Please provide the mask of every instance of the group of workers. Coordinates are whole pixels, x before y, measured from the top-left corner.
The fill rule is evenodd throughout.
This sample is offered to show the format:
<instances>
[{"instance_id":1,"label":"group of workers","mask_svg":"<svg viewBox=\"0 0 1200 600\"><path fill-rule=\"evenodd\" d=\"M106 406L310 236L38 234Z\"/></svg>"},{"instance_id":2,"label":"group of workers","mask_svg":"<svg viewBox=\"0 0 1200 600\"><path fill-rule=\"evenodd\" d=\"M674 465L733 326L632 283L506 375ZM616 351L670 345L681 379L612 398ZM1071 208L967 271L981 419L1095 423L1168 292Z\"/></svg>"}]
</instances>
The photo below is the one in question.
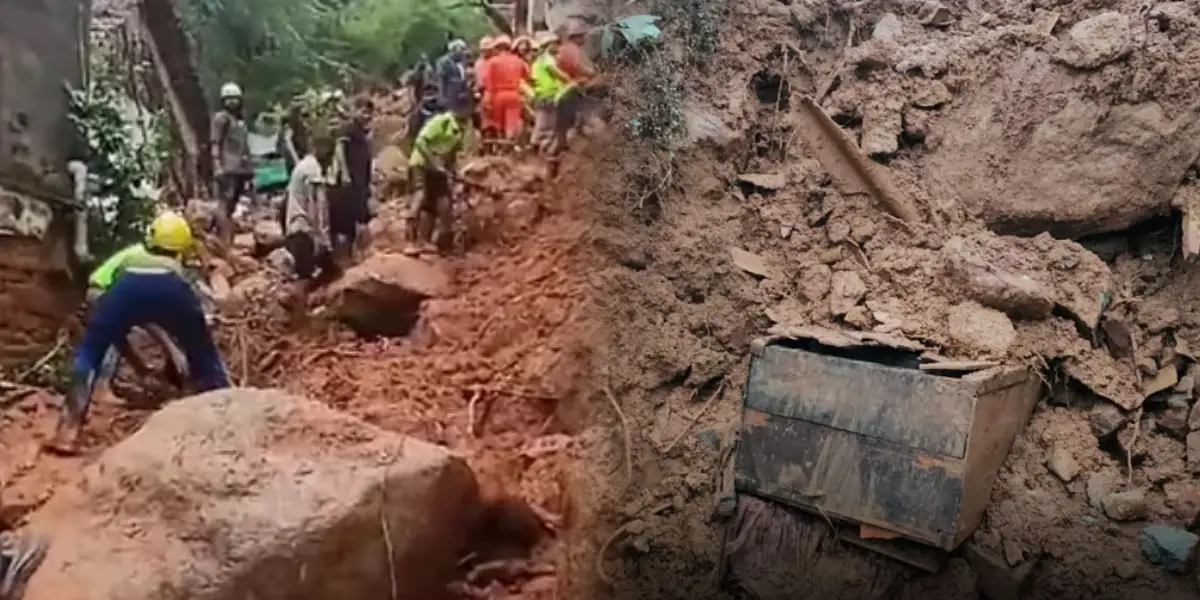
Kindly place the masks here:
<instances>
[{"instance_id":1,"label":"group of workers","mask_svg":"<svg viewBox=\"0 0 1200 600\"><path fill-rule=\"evenodd\" d=\"M482 40L474 69L467 68L467 45L461 41L450 42L447 54L432 67L434 86L422 75L413 85L416 100L408 167L423 188L410 205L410 253L435 252L451 236L451 184L457 179L456 162L474 121L487 141L501 139L519 148L527 141L549 157L562 150L569 132L580 124L584 86L593 73L582 56L583 29L562 36L547 32L514 40L507 36ZM152 221L145 241L116 253L92 273L89 282L90 320L74 354L70 387L49 449L74 453L94 395L111 395L110 384L122 356L140 373L148 371L125 339L134 327L146 330L167 355L166 379L182 387L188 381L195 392L229 387L230 381L196 290L185 276L183 260L195 247L191 226L181 214L167 210ZM306 309L308 293L338 277L347 254L353 254L368 222L375 216L370 190L371 158L369 135L374 106L369 99L358 99L335 127L308 127L300 113L292 111L281 146L291 174L279 216L284 235L280 246L291 255L295 278L292 309ZM211 121L215 190L221 206L219 233L228 240L238 202L252 192L253 170L241 87L231 82L221 88L221 108ZM531 137L524 137L529 120L533 124Z\"/></svg>"},{"instance_id":2,"label":"group of workers","mask_svg":"<svg viewBox=\"0 0 1200 600\"><path fill-rule=\"evenodd\" d=\"M569 133L581 126L586 86L594 75L582 48L588 31L578 26L559 35L545 30L532 37L485 37L480 41L479 55L472 68L467 65L469 49L461 39L450 42L447 53L433 66L435 85L429 85L423 68L408 80L413 92L413 114L408 127L415 133L409 156L410 180L421 186L421 193L414 193L410 208L409 255L435 251L450 240L452 221L451 183L457 178L455 166L469 127L478 126L486 151L507 145L521 151L529 144L553 161L565 147Z\"/></svg>"}]
</instances>

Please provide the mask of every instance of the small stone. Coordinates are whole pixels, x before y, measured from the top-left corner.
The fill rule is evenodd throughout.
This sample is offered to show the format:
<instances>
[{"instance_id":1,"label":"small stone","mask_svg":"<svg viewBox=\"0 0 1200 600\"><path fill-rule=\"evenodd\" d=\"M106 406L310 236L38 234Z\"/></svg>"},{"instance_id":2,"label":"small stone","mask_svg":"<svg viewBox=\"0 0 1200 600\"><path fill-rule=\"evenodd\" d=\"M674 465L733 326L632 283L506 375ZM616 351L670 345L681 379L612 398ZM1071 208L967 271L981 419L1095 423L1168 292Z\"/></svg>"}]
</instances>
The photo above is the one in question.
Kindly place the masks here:
<instances>
[{"instance_id":1,"label":"small stone","mask_svg":"<svg viewBox=\"0 0 1200 600\"><path fill-rule=\"evenodd\" d=\"M789 223L785 223L780 225L780 235L782 239L788 239L791 235L794 229L793 225Z\"/></svg>"},{"instance_id":2,"label":"small stone","mask_svg":"<svg viewBox=\"0 0 1200 600\"><path fill-rule=\"evenodd\" d=\"M1003 551L1005 559L1010 567L1014 567L1021 563L1024 559L1023 551L1020 545L1013 540L1010 539L1003 542Z\"/></svg>"},{"instance_id":3,"label":"small stone","mask_svg":"<svg viewBox=\"0 0 1200 600\"><path fill-rule=\"evenodd\" d=\"M869 330L874 324L873 319L866 307L858 305L848 311L843 318L846 323L860 330Z\"/></svg>"},{"instance_id":4,"label":"small stone","mask_svg":"<svg viewBox=\"0 0 1200 600\"><path fill-rule=\"evenodd\" d=\"M1114 567L1114 573L1120 578L1126 580L1133 579L1137 573L1137 565L1131 562L1126 561L1118 564Z\"/></svg>"},{"instance_id":5,"label":"small stone","mask_svg":"<svg viewBox=\"0 0 1200 600\"><path fill-rule=\"evenodd\" d=\"M944 5L934 0L927 0L917 13L917 20L923 25L931 27L946 27L954 23L955 17L953 13Z\"/></svg>"},{"instance_id":6,"label":"small stone","mask_svg":"<svg viewBox=\"0 0 1200 600\"><path fill-rule=\"evenodd\" d=\"M1192 406L1189 413L1188 422L1189 431L1195 431L1200 430L1200 401Z\"/></svg>"},{"instance_id":7,"label":"small stone","mask_svg":"<svg viewBox=\"0 0 1200 600\"><path fill-rule=\"evenodd\" d=\"M895 14L889 13L885 13L876 24L872 31L872 39L890 41L898 39L903 33L902 21Z\"/></svg>"},{"instance_id":8,"label":"small stone","mask_svg":"<svg viewBox=\"0 0 1200 600\"><path fill-rule=\"evenodd\" d=\"M842 252L840 248L831 248L821 252L818 256L818 261L823 264L828 265L839 262L842 258Z\"/></svg>"},{"instance_id":9,"label":"small stone","mask_svg":"<svg viewBox=\"0 0 1200 600\"><path fill-rule=\"evenodd\" d=\"M1189 529L1200 526L1200 485L1193 481L1186 481L1182 482L1168 482L1163 484L1163 490L1166 497L1166 505L1172 509L1175 516Z\"/></svg>"},{"instance_id":10,"label":"small stone","mask_svg":"<svg viewBox=\"0 0 1200 600\"><path fill-rule=\"evenodd\" d=\"M1095 405L1090 411L1088 417L1093 434L1100 440L1106 440L1115 436L1127 422L1128 416L1121 409L1110 403L1103 402Z\"/></svg>"},{"instance_id":11,"label":"small stone","mask_svg":"<svg viewBox=\"0 0 1200 600\"><path fill-rule=\"evenodd\" d=\"M1191 373L1189 368L1189 372L1179 379L1179 381L1175 387L1174 391L1184 395L1187 399L1191 399L1196 382L1194 374Z\"/></svg>"},{"instance_id":12,"label":"small stone","mask_svg":"<svg viewBox=\"0 0 1200 600\"><path fill-rule=\"evenodd\" d=\"M1193 431L1186 436L1186 466L1189 472L1193 474L1200 474L1200 431Z\"/></svg>"},{"instance_id":13,"label":"small stone","mask_svg":"<svg viewBox=\"0 0 1200 600\"><path fill-rule=\"evenodd\" d=\"M1189 432L1188 417L1189 409L1186 405L1182 407L1170 405L1170 401L1168 399L1168 408L1158 416L1156 420L1157 430L1161 431L1169 435L1178 439L1185 439Z\"/></svg>"},{"instance_id":14,"label":"small stone","mask_svg":"<svg viewBox=\"0 0 1200 600\"><path fill-rule=\"evenodd\" d=\"M830 299L830 309L832 314L836 316L845 315L861 301L868 291L866 285L858 274L852 271L841 271L833 273L832 277Z\"/></svg>"},{"instance_id":15,"label":"small stone","mask_svg":"<svg viewBox=\"0 0 1200 600\"><path fill-rule=\"evenodd\" d=\"M1197 549L1200 545L1200 537L1193 533L1180 529L1163 525L1152 525L1142 530L1140 537L1140 545L1143 556L1150 562L1169 572L1181 574L1189 572L1197 554Z\"/></svg>"},{"instance_id":16,"label":"small stone","mask_svg":"<svg viewBox=\"0 0 1200 600\"><path fill-rule=\"evenodd\" d=\"M1086 494L1090 503L1095 509L1103 509L1103 500L1110 494L1115 482L1114 476L1108 472L1097 472L1089 476L1086 485Z\"/></svg>"},{"instance_id":17,"label":"small stone","mask_svg":"<svg viewBox=\"0 0 1200 600\"><path fill-rule=\"evenodd\" d=\"M1147 516L1147 505L1144 491L1137 489L1113 493L1105 497L1102 503L1105 514L1113 521L1124 522L1142 519Z\"/></svg>"},{"instance_id":18,"label":"small stone","mask_svg":"<svg viewBox=\"0 0 1200 600\"><path fill-rule=\"evenodd\" d=\"M1047 461L1047 466L1052 473L1065 483L1072 481L1080 473L1080 466L1070 452L1061 448L1056 448Z\"/></svg>"},{"instance_id":19,"label":"small stone","mask_svg":"<svg viewBox=\"0 0 1200 600\"><path fill-rule=\"evenodd\" d=\"M284 236L281 223L276 219L264 219L255 224L252 235L254 241L258 244L266 246L270 246L281 242Z\"/></svg>"},{"instance_id":20,"label":"small stone","mask_svg":"<svg viewBox=\"0 0 1200 600\"><path fill-rule=\"evenodd\" d=\"M1003 357L1008 354L1008 349L1016 339L1016 330L1011 320L1005 313L981 305L971 300L954 306L950 310L948 316L948 333L954 341L971 350L991 356Z\"/></svg>"},{"instance_id":21,"label":"small stone","mask_svg":"<svg viewBox=\"0 0 1200 600\"><path fill-rule=\"evenodd\" d=\"M932 109L940 107L948 103L952 100L952 94L945 84L936 80L930 80L923 83L912 104L918 108L925 109Z\"/></svg>"}]
</instances>

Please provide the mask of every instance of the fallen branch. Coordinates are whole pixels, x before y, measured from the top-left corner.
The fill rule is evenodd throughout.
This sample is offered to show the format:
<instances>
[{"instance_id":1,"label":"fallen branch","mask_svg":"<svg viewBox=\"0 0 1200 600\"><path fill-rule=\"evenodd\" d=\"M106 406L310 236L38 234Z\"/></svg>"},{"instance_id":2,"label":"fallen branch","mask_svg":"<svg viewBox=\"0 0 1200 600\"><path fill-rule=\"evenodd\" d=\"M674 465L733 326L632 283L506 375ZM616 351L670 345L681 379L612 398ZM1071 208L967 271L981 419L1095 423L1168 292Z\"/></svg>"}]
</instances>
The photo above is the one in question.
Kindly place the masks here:
<instances>
[{"instance_id":1,"label":"fallen branch","mask_svg":"<svg viewBox=\"0 0 1200 600\"><path fill-rule=\"evenodd\" d=\"M704 405L691 419L682 432L666 447L662 451L663 454L667 454L689 433L691 429L708 410L714 402L716 398L722 394L725 381L723 377L717 388Z\"/></svg>"},{"instance_id":2,"label":"fallen branch","mask_svg":"<svg viewBox=\"0 0 1200 600\"><path fill-rule=\"evenodd\" d=\"M475 437L475 408L478 401L482 395L482 391L476 390L470 399L468 405L467 417L468 423L467 432L470 437Z\"/></svg>"},{"instance_id":3,"label":"fallen branch","mask_svg":"<svg viewBox=\"0 0 1200 600\"><path fill-rule=\"evenodd\" d=\"M607 385L604 388L604 392L611 406L618 417L622 427L624 442L624 451L626 478L627 485L632 484L633 476L632 446L629 421L617 402L615 396Z\"/></svg>"}]
</instances>

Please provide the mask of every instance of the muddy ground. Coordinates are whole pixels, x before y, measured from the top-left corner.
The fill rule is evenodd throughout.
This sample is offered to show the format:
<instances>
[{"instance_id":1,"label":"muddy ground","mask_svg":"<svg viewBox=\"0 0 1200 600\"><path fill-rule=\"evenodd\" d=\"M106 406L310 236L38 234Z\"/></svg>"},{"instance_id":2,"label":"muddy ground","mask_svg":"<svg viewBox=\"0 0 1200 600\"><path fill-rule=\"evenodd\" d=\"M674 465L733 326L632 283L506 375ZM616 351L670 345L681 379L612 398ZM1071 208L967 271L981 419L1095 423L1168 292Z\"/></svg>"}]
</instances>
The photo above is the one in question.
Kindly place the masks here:
<instances>
[{"instance_id":1,"label":"muddy ground","mask_svg":"<svg viewBox=\"0 0 1200 600\"><path fill-rule=\"evenodd\" d=\"M1169 574L1140 556L1138 532L1148 524L1191 525L1200 497L1179 420L1194 401L1191 352L1200 321L1191 304L1198 267L1180 260L1171 200L1181 180L1190 188L1191 93L1197 80L1197 4L1093 1L819 3L758 1L698 3L667 26L664 51L628 67L629 80L668 82L655 88L630 86L617 93L613 131L639 131L674 106L688 126L669 154L650 136L624 135L598 167L605 176L597 197L595 252L611 266L594 275L603 311L619 324L603 343L602 376L626 422L594 447L604 470L585 481L609 481L607 494L592 496L596 526L585 547L605 554L587 566L596 582L620 597L674 598L727 596L717 588L724 527L712 516L724 492L723 466L737 434L750 343L774 324L810 324L901 334L951 358L997 360L1037 367L1050 386L1002 469L983 525L972 543L1003 557L1004 578L1024 573L1031 598L1196 597L1197 576ZM811 522L786 540L762 544L760 558L808 547L774 564L785 576L753 591L749 597L976 597L980 574L958 555L935 577L898 569L824 538L827 525ZM845 195L796 131L801 97L812 96L874 158L921 215L918 223L904 224L862 195ZM990 299L953 275L955 260L1033 273L1055 304L1075 309L1035 315L983 307ZM1104 497L1124 491L1145 494L1137 517L1110 518L1100 506ZM734 266L730 247L760 255L772 272L764 278ZM1129 336L1095 337L1105 291L1113 298L1103 319ZM995 328L957 327L964 313ZM1173 371L1182 380L1145 399ZM712 22L719 23L712 54L704 46Z\"/></svg>"}]
</instances>

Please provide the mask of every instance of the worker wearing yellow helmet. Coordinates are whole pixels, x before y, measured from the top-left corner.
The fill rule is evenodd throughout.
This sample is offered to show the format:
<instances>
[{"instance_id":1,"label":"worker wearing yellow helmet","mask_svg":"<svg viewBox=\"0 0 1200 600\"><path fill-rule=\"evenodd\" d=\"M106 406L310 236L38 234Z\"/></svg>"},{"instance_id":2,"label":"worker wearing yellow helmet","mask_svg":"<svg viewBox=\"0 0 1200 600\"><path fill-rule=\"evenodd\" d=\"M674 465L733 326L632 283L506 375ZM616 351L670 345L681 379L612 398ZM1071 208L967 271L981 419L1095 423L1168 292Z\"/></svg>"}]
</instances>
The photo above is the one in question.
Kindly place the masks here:
<instances>
[{"instance_id":1,"label":"worker wearing yellow helmet","mask_svg":"<svg viewBox=\"0 0 1200 600\"><path fill-rule=\"evenodd\" d=\"M75 452L79 433L86 419L97 378L103 371L103 363L110 348L119 347L132 328L158 326L183 352L189 377L198 392L227 387L229 383L225 368L211 336L199 298L183 275L181 256L193 248L192 230L184 217L176 212L164 212L153 221L142 249L125 249L90 277L90 284L101 289L83 336L75 350L70 388L63 407L55 435L48 445L50 449L68 453Z\"/></svg>"}]
</instances>

